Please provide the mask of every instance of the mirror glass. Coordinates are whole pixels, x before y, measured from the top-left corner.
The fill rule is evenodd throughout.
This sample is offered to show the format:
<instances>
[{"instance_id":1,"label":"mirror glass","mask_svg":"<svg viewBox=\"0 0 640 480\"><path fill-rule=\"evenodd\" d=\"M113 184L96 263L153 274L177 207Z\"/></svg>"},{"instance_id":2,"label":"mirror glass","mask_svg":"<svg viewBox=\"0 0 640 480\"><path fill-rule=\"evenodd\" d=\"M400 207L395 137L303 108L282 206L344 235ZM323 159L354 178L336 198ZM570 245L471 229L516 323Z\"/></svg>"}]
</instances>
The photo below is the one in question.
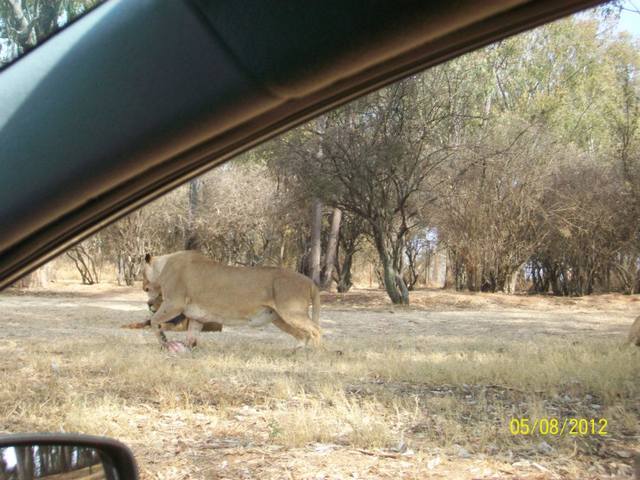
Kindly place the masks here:
<instances>
[{"instance_id":1,"label":"mirror glass","mask_svg":"<svg viewBox=\"0 0 640 480\"><path fill-rule=\"evenodd\" d=\"M117 472L109 455L99 449L82 445L61 445L35 444L0 448L0 480L30 480L34 479L53 480L118 480Z\"/></svg>"}]
</instances>

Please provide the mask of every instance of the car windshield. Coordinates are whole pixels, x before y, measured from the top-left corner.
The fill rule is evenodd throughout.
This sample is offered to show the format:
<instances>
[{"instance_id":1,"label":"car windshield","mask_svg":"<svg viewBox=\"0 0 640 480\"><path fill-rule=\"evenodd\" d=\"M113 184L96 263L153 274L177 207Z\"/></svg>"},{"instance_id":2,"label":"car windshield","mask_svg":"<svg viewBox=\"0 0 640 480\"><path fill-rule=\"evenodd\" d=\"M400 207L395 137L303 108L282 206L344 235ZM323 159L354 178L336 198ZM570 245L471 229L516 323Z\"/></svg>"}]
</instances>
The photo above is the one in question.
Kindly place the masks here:
<instances>
[{"instance_id":1,"label":"car windshield","mask_svg":"<svg viewBox=\"0 0 640 480\"><path fill-rule=\"evenodd\" d=\"M0 70L41 44L48 38L101 3L106 0L0 0Z\"/></svg>"}]
</instances>

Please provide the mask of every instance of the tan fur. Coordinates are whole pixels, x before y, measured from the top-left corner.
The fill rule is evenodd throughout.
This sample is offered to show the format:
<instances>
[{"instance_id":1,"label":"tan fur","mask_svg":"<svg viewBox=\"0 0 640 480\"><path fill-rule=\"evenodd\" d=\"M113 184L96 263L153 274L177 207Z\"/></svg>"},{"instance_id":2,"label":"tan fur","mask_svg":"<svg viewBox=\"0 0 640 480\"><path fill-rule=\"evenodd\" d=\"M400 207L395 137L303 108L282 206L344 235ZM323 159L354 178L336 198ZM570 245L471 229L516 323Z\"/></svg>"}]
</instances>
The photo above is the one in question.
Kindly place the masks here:
<instances>
[{"instance_id":1,"label":"tan fur","mask_svg":"<svg viewBox=\"0 0 640 480\"><path fill-rule=\"evenodd\" d=\"M122 324L120 328L133 329L142 329L148 326L150 326L150 321L146 321L144 322L136 322L123 325Z\"/></svg>"},{"instance_id":2,"label":"tan fur","mask_svg":"<svg viewBox=\"0 0 640 480\"><path fill-rule=\"evenodd\" d=\"M157 257L147 257L144 272L143 288L148 292L150 305L157 303L157 299L161 294L161 304L151 319L151 327L163 329L164 324L179 314L184 314L190 322L196 322L204 326L213 323L221 325L235 325L246 324L258 326L272 323L298 340L318 345L321 341L321 331L319 327L319 290L309 278L282 268L268 267L231 267L220 264L197 252L185 251ZM313 316L309 318L308 311L309 303L313 303Z\"/></svg>"},{"instance_id":3,"label":"tan fur","mask_svg":"<svg viewBox=\"0 0 640 480\"><path fill-rule=\"evenodd\" d=\"M168 330L177 331L184 331L188 330L189 320L186 318L179 323L175 325L171 324L165 325L164 329ZM121 328L128 329L143 329L151 326L151 320L148 320L144 322L137 322L121 325L120 329ZM211 322L204 325L203 326L202 332L217 332L222 331L222 324L214 322Z\"/></svg>"},{"instance_id":4,"label":"tan fur","mask_svg":"<svg viewBox=\"0 0 640 480\"><path fill-rule=\"evenodd\" d=\"M628 337L628 343L638 346L640 346L640 315L635 320L630 329Z\"/></svg>"}]
</instances>

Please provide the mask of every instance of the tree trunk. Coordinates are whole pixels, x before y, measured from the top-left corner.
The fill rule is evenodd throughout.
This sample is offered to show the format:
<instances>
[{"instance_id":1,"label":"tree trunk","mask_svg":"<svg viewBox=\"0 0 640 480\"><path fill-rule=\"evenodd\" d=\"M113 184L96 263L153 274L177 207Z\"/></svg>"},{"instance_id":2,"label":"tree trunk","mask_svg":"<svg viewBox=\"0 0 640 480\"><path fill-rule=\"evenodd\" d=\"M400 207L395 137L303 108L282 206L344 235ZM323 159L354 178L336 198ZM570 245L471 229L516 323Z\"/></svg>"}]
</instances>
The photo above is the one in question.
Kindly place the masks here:
<instances>
[{"instance_id":1,"label":"tree trunk","mask_svg":"<svg viewBox=\"0 0 640 480\"><path fill-rule=\"evenodd\" d=\"M189 203L185 241L185 249L190 250L199 250L201 247L201 242L197 232L196 223L197 215L199 211L200 205L202 185L202 180L199 178L194 178L189 183Z\"/></svg>"},{"instance_id":2,"label":"tree trunk","mask_svg":"<svg viewBox=\"0 0 640 480\"><path fill-rule=\"evenodd\" d=\"M481 282L483 277L482 272L483 269L481 263L474 261L472 265L471 262L465 262L466 267L467 279L467 288L469 291L476 292L481 290Z\"/></svg>"},{"instance_id":3,"label":"tree trunk","mask_svg":"<svg viewBox=\"0 0 640 480\"><path fill-rule=\"evenodd\" d=\"M338 241L338 237L342 215L342 211L335 207L333 210L332 216L330 233L325 258L325 265L322 282L322 288L326 290L330 288L337 249Z\"/></svg>"},{"instance_id":4,"label":"tree trunk","mask_svg":"<svg viewBox=\"0 0 640 480\"><path fill-rule=\"evenodd\" d=\"M83 284L92 285L99 282L99 273L100 269L96 263L100 260L95 259L101 254L92 250L87 251L82 244L80 244L66 251L66 255L71 258L81 276Z\"/></svg>"},{"instance_id":5,"label":"tree trunk","mask_svg":"<svg viewBox=\"0 0 640 480\"><path fill-rule=\"evenodd\" d=\"M388 293L389 297L394 304L409 304L408 291L400 275L393 267L392 262L388 259L383 259L383 280L386 292Z\"/></svg>"},{"instance_id":6,"label":"tree trunk","mask_svg":"<svg viewBox=\"0 0 640 480\"><path fill-rule=\"evenodd\" d=\"M509 294L513 294L516 292L517 282L520 274L525 264L522 264L517 268L513 271L507 274L505 284L505 293Z\"/></svg>"},{"instance_id":7,"label":"tree trunk","mask_svg":"<svg viewBox=\"0 0 640 480\"><path fill-rule=\"evenodd\" d=\"M355 255L355 250L345 252L344 261L339 271L337 286L338 293L345 293L349 291L352 286L351 271L353 259L354 253ZM371 275L371 264L370 267L370 287L372 282Z\"/></svg>"},{"instance_id":8,"label":"tree trunk","mask_svg":"<svg viewBox=\"0 0 640 480\"><path fill-rule=\"evenodd\" d=\"M420 266L418 263L418 258L420 251L409 243L408 243L404 253L407 259L407 264L404 270L403 281L409 291L413 291L421 275ZM429 267L425 265L425 270ZM428 258L428 253L426 255Z\"/></svg>"},{"instance_id":9,"label":"tree trunk","mask_svg":"<svg viewBox=\"0 0 640 480\"><path fill-rule=\"evenodd\" d=\"M125 264L124 255L120 251L117 256L117 261L116 265L117 269L117 281L118 285L122 285L125 284Z\"/></svg>"},{"instance_id":10,"label":"tree trunk","mask_svg":"<svg viewBox=\"0 0 640 480\"><path fill-rule=\"evenodd\" d=\"M453 287L456 290L458 290L459 279L457 263L457 255L455 255L449 250L448 250L445 257L444 268L445 268L443 285L442 289L449 289Z\"/></svg>"},{"instance_id":11,"label":"tree trunk","mask_svg":"<svg viewBox=\"0 0 640 480\"><path fill-rule=\"evenodd\" d=\"M401 294L401 304L409 304L409 289L403 277L400 273L396 271L396 285Z\"/></svg>"},{"instance_id":12,"label":"tree trunk","mask_svg":"<svg viewBox=\"0 0 640 480\"><path fill-rule=\"evenodd\" d=\"M383 269L383 283L386 291L393 304L409 304L409 292L399 272L394 267L393 261L390 257L385 246L383 233L374 227L373 230L374 240Z\"/></svg>"},{"instance_id":13,"label":"tree trunk","mask_svg":"<svg viewBox=\"0 0 640 480\"><path fill-rule=\"evenodd\" d=\"M286 242L286 236L283 232L279 251L279 265L280 267L284 266L285 262Z\"/></svg>"},{"instance_id":14,"label":"tree trunk","mask_svg":"<svg viewBox=\"0 0 640 480\"><path fill-rule=\"evenodd\" d=\"M41 5L37 20L37 32L38 40L52 32L54 32L57 28L57 19L59 15L61 0L51 0L48 2L43 2Z\"/></svg>"},{"instance_id":15,"label":"tree trunk","mask_svg":"<svg viewBox=\"0 0 640 480\"><path fill-rule=\"evenodd\" d=\"M51 260L51 261L40 267L34 271L26 275L16 282L13 285L19 288L42 288L48 286L55 273L55 269L54 265L55 260Z\"/></svg>"},{"instance_id":16,"label":"tree trunk","mask_svg":"<svg viewBox=\"0 0 640 480\"><path fill-rule=\"evenodd\" d=\"M26 16L21 4L20 0L7 0L8 5L11 7L13 15L18 26L19 26L17 40L24 52L25 52L33 48L37 43L36 33L33 25Z\"/></svg>"},{"instance_id":17,"label":"tree trunk","mask_svg":"<svg viewBox=\"0 0 640 480\"><path fill-rule=\"evenodd\" d=\"M311 279L318 285L320 285L320 270L321 248L322 207L322 203L318 198L314 198L312 204L311 241Z\"/></svg>"}]
</instances>

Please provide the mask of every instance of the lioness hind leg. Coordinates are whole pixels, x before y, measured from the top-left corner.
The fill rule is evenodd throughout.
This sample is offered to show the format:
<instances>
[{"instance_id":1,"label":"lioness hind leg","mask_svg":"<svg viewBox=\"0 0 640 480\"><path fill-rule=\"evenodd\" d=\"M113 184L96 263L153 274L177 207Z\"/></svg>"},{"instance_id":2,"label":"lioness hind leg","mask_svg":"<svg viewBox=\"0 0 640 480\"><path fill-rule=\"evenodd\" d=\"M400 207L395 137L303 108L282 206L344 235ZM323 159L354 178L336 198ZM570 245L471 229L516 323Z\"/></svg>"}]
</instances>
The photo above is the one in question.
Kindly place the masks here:
<instances>
[{"instance_id":1,"label":"lioness hind leg","mask_svg":"<svg viewBox=\"0 0 640 480\"><path fill-rule=\"evenodd\" d=\"M288 324L281 319L276 317L272 322L276 327L289 334L295 338L300 341L305 341L305 335L303 331L292 326Z\"/></svg>"},{"instance_id":2,"label":"lioness hind leg","mask_svg":"<svg viewBox=\"0 0 640 480\"><path fill-rule=\"evenodd\" d=\"M298 342L292 353L296 352L307 346L308 342L308 337L303 330L294 327L288 324L279 318L272 321L272 323L278 328L294 337Z\"/></svg>"},{"instance_id":3,"label":"lioness hind leg","mask_svg":"<svg viewBox=\"0 0 640 480\"><path fill-rule=\"evenodd\" d=\"M310 343L314 347L318 347L322 345L321 336L322 336L320 328L314 323L304 314L297 315L291 314L284 316L280 315L273 322L277 327L293 336L298 340L302 342L306 345Z\"/></svg>"},{"instance_id":4,"label":"lioness hind leg","mask_svg":"<svg viewBox=\"0 0 640 480\"><path fill-rule=\"evenodd\" d=\"M281 321L283 321L290 329L286 331L306 344L310 343L315 347L320 346L322 333L319 325L310 318L308 313L309 305L308 287L301 288L299 279L295 278L279 278L274 281L274 293L275 305L273 309Z\"/></svg>"}]
</instances>

